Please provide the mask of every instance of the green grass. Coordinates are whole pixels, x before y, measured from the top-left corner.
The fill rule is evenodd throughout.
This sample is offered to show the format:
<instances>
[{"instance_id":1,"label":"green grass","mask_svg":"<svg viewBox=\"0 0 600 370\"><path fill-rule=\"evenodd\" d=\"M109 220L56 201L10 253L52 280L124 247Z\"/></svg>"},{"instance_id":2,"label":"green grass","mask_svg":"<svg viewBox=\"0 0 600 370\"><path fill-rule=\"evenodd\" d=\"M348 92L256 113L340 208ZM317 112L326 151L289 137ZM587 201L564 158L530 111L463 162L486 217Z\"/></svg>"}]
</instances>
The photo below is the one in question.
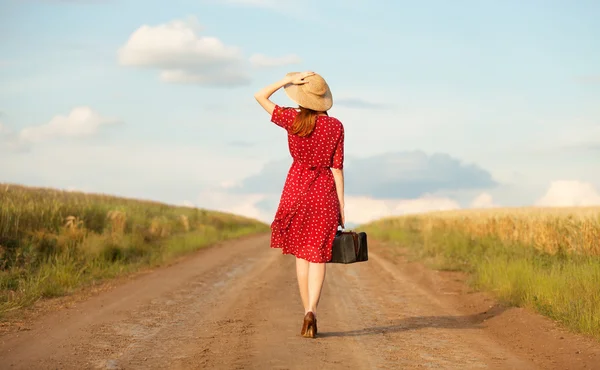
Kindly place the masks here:
<instances>
[{"instance_id":1,"label":"green grass","mask_svg":"<svg viewBox=\"0 0 600 370\"><path fill-rule=\"evenodd\" d=\"M469 283L477 289L492 292L499 300L511 305L530 308L561 323L575 332L588 334L600 339L600 257L596 255L573 254L562 251L558 253L550 254L533 247L516 243L508 243L493 237L473 237L462 231L433 229L413 227L421 221L415 218L399 227L391 228L376 222L362 227L370 236L379 240L392 242L403 247L408 247L414 257L437 269L463 271L469 273Z\"/></svg>"},{"instance_id":2,"label":"green grass","mask_svg":"<svg viewBox=\"0 0 600 370\"><path fill-rule=\"evenodd\" d=\"M0 272L0 315L18 309L29 306L39 299L56 297L70 294L86 286L137 271L141 268L159 266L172 261L181 256L217 242L257 232L257 228L244 228L231 232L219 232L214 230L210 232L193 232L172 236L154 245L130 245L124 250L134 250L133 252L123 253L118 259L106 258L112 254L89 255L75 259L67 254L58 255L42 264L34 271L28 271L16 269Z\"/></svg>"},{"instance_id":3,"label":"green grass","mask_svg":"<svg viewBox=\"0 0 600 370\"><path fill-rule=\"evenodd\" d=\"M142 268L161 265L200 248L221 241L268 230L268 225L251 219L225 213L193 208L172 206L160 203L96 194L91 194L0 184L0 318L11 312L31 305L40 299L62 296L92 284L136 271Z\"/></svg>"}]
</instances>

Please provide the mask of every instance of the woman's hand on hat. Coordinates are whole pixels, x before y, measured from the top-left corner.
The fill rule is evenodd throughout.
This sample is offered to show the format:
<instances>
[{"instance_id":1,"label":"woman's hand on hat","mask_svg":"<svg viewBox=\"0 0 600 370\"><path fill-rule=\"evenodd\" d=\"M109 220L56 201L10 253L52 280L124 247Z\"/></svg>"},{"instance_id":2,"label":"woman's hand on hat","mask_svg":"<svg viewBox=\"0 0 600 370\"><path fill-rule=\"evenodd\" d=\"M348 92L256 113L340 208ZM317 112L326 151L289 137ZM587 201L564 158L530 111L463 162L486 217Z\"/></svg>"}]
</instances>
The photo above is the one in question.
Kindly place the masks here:
<instances>
[{"instance_id":1,"label":"woman's hand on hat","mask_svg":"<svg viewBox=\"0 0 600 370\"><path fill-rule=\"evenodd\" d=\"M295 85L300 85L310 82L305 80L306 77L311 77L309 76L315 75L315 72L308 71L300 73L290 76L290 83L294 84Z\"/></svg>"}]
</instances>

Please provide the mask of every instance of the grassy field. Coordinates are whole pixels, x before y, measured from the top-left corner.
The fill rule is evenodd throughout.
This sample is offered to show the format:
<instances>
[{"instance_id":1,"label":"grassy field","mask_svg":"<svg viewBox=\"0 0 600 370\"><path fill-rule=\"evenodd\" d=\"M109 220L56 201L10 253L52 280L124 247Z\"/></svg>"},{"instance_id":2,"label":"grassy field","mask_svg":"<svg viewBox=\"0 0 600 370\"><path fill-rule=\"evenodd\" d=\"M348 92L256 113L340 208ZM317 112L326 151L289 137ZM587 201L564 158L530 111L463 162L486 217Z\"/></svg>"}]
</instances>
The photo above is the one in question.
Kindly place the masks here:
<instances>
[{"instance_id":1,"label":"grassy field","mask_svg":"<svg viewBox=\"0 0 600 370\"><path fill-rule=\"evenodd\" d=\"M574 331L592 335L600 340L600 208L545 209L535 208L517 209L494 209L478 211L474 210L443 212L383 219L360 227L368 232L370 237L407 247L414 252L413 256L422 260L434 268L464 271L470 273L470 281L474 287L494 293L500 300L512 305L529 307L560 322Z\"/></svg>"},{"instance_id":2,"label":"grassy field","mask_svg":"<svg viewBox=\"0 0 600 370\"><path fill-rule=\"evenodd\" d=\"M268 230L268 226L254 220L229 214L186 207L176 207L155 202L127 199L106 195L33 188L0 183L0 318L10 311L28 306L41 298L65 295L88 284L134 271L145 266L159 265L185 253L219 241Z\"/></svg>"}]
</instances>

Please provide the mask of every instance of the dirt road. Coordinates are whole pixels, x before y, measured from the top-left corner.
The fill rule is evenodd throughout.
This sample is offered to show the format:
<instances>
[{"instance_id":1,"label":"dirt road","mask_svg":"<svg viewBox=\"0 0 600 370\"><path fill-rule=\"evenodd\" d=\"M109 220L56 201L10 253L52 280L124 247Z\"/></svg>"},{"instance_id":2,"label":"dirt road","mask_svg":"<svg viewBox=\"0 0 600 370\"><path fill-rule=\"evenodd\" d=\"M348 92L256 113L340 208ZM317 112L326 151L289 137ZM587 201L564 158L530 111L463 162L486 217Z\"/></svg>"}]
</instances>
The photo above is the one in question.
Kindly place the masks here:
<instances>
[{"instance_id":1,"label":"dirt road","mask_svg":"<svg viewBox=\"0 0 600 370\"><path fill-rule=\"evenodd\" d=\"M0 368L6 369L379 369L443 368L450 369L600 369L600 352L596 342L558 330L550 321L522 309L503 309L483 294L469 292L459 274L433 272L407 262L392 249L372 242L369 262L351 265L329 265L323 299L318 311L320 338L308 339L299 336L303 314L295 280L294 259L268 247L268 236L261 235L230 242L203 250L179 263L138 277L68 308L48 313L27 324L28 329L4 334L0 339Z\"/></svg>"}]
</instances>

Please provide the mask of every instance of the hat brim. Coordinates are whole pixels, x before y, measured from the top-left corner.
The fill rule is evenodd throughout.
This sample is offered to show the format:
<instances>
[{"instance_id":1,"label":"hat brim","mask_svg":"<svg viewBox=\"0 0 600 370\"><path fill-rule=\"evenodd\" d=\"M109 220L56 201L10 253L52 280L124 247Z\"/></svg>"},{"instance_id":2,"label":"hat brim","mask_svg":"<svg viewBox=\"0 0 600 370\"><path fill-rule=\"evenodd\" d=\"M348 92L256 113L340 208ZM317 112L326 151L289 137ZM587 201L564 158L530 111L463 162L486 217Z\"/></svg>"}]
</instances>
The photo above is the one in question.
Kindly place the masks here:
<instances>
[{"instance_id":1,"label":"hat brim","mask_svg":"<svg viewBox=\"0 0 600 370\"><path fill-rule=\"evenodd\" d=\"M320 96L308 93L303 90L303 85L288 84L284 86L284 91L289 98L300 106L309 109L316 111L328 111L332 107L333 103L332 94L328 87L325 94ZM291 72L286 75L291 76L301 72Z\"/></svg>"}]
</instances>

